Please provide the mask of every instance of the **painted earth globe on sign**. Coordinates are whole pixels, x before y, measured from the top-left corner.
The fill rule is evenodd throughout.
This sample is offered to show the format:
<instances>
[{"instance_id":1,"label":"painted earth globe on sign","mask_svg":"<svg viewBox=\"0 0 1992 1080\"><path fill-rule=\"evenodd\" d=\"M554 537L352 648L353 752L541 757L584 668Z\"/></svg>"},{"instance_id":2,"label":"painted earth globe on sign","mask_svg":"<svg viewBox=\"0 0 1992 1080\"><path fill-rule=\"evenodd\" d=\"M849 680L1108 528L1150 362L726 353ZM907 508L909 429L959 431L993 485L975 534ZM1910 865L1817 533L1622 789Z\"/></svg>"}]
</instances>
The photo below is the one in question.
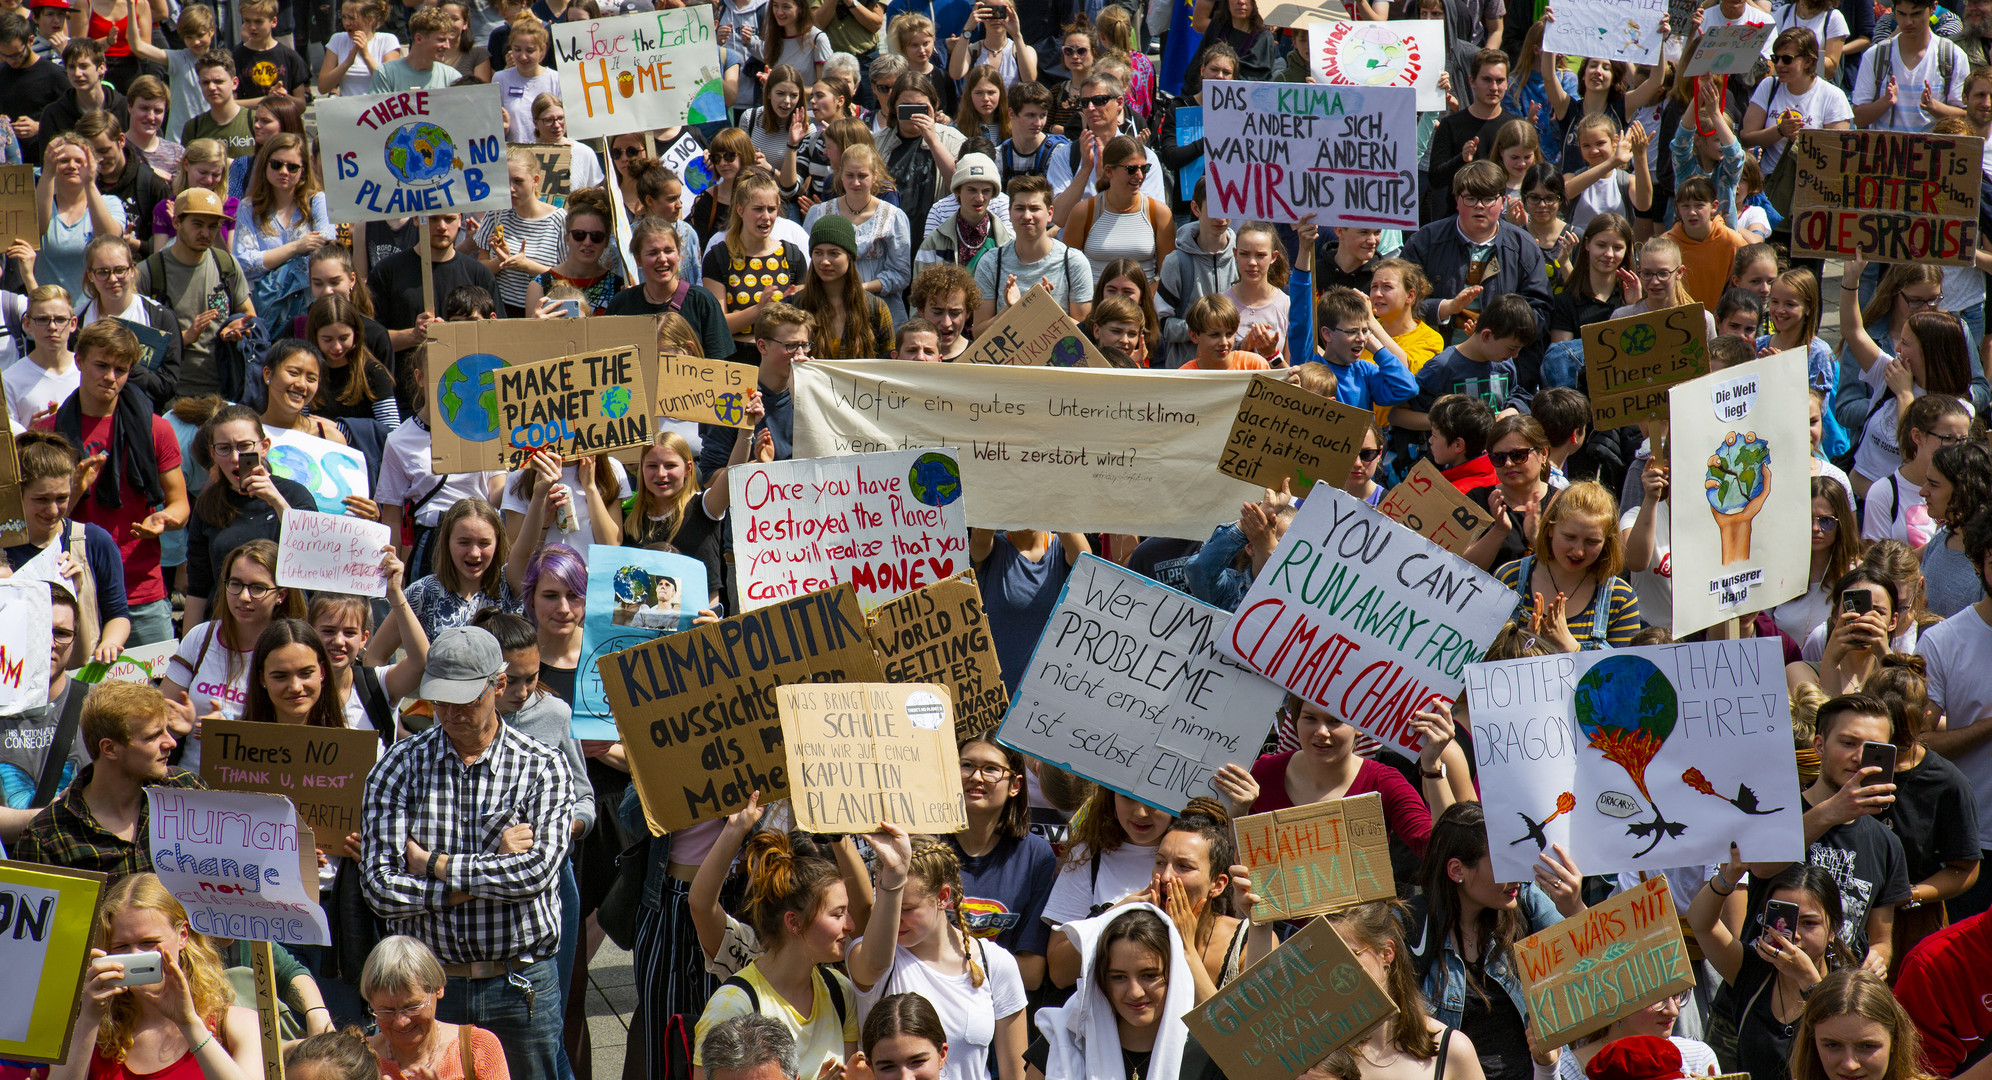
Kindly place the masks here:
<instances>
[{"instance_id":1,"label":"painted earth globe on sign","mask_svg":"<svg viewBox=\"0 0 1992 1080\"><path fill-rule=\"evenodd\" d=\"M445 179L452 168L462 168L453 140L446 130L431 122L416 122L401 126L389 134L384 146L384 157L391 172L401 183L414 185L429 184Z\"/></svg>"},{"instance_id":2,"label":"painted earth globe on sign","mask_svg":"<svg viewBox=\"0 0 1992 1080\"><path fill-rule=\"evenodd\" d=\"M1070 367L1083 366L1086 361L1084 346L1077 336L1067 336L1054 344L1047 366L1060 367Z\"/></svg>"},{"instance_id":3,"label":"painted earth globe on sign","mask_svg":"<svg viewBox=\"0 0 1992 1080\"><path fill-rule=\"evenodd\" d=\"M461 358L444 371L438 382L438 402L444 422L458 437L475 442L488 441L497 438L496 419L496 395L493 371L509 365L501 358L493 354L475 353Z\"/></svg>"},{"instance_id":4,"label":"painted earth globe on sign","mask_svg":"<svg viewBox=\"0 0 1992 1080\"><path fill-rule=\"evenodd\" d=\"M631 395L627 388L618 386L609 388L602 393L600 400L602 415L612 419L620 418L628 412L631 402Z\"/></svg>"},{"instance_id":5,"label":"painted earth globe on sign","mask_svg":"<svg viewBox=\"0 0 1992 1080\"><path fill-rule=\"evenodd\" d=\"M648 597L651 586L650 576L644 569L631 565L620 568L614 575L613 586L616 599L624 603L635 603Z\"/></svg>"},{"instance_id":6,"label":"painted earth globe on sign","mask_svg":"<svg viewBox=\"0 0 1992 1080\"><path fill-rule=\"evenodd\" d=\"M1664 740L1678 717L1678 698L1674 687L1651 661L1639 656L1613 656L1597 663L1579 679L1572 698L1579 726L1588 736L1606 728L1620 729L1623 734L1642 733L1656 743Z\"/></svg>"},{"instance_id":7,"label":"painted earth globe on sign","mask_svg":"<svg viewBox=\"0 0 1992 1080\"><path fill-rule=\"evenodd\" d=\"M943 454L930 453L919 456L908 473L908 489L920 503L930 506L946 506L961 496L961 482L958 466L955 460Z\"/></svg>"},{"instance_id":8,"label":"painted earth globe on sign","mask_svg":"<svg viewBox=\"0 0 1992 1080\"><path fill-rule=\"evenodd\" d=\"M1705 485L1708 500L1717 513L1733 515L1744 510L1750 502L1763 493L1766 481L1765 470L1769 455L1768 444L1751 431L1740 435L1733 431L1727 434L1721 446L1708 460Z\"/></svg>"}]
</instances>

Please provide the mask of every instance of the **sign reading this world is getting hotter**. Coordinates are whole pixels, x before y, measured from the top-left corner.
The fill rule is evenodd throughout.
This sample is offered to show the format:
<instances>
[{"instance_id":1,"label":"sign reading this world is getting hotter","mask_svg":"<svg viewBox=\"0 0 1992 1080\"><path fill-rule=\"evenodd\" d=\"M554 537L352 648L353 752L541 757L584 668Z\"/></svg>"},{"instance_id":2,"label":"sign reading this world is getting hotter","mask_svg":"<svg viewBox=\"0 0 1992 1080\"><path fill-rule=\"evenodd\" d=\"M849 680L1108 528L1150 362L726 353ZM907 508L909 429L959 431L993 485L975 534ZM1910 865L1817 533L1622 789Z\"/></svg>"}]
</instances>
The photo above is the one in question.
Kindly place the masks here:
<instances>
[{"instance_id":1,"label":"sign reading this world is getting hotter","mask_svg":"<svg viewBox=\"0 0 1992 1080\"><path fill-rule=\"evenodd\" d=\"M335 223L355 223L420 214L463 213L502 209L510 204L504 155L505 127L499 87L485 85L323 99L317 106L323 157L332 164L325 177L329 215Z\"/></svg>"},{"instance_id":2,"label":"sign reading this world is getting hotter","mask_svg":"<svg viewBox=\"0 0 1992 1080\"><path fill-rule=\"evenodd\" d=\"M639 12L607 18L556 22L551 30L571 138L590 139L638 131L663 129L727 119L712 7L698 6Z\"/></svg>"},{"instance_id":3,"label":"sign reading this world is getting hotter","mask_svg":"<svg viewBox=\"0 0 1992 1080\"><path fill-rule=\"evenodd\" d=\"M939 683L952 693L957 735L964 738L983 733L1000 724L1009 702L973 571L965 570L955 576L924 587L875 608L868 615L868 629L874 648L884 665L885 679L893 683Z\"/></svg>"},{"instance_id":4,"label":"sign reading this world is getting hotter","mask_svg":"<svg viewBox=\"0 0 1992 1080\"><path fill-rule=\"evenodd\" d=\"M1856 253L1879 262L1923 262L1954 266L1972 266L1978 233L1984 138L1875 130L1804 130L1793 141L1798 173L1792 203L1793 255L1839 258Z\"/></svg>"},{"instance_id":5,"label":"sign reading this world is getting hotter","mask_svg":"<svg viewBox=\"0 0 1992 1080\"><path fill-rule=\"evenodd\" d=\"M1218 215L1296 225L1311 216L1316 225L1415 230L1419 224L1417 170L1417 90L1411 87L1348 87L1282 83L1220 82L1204 87L1208 192Z\"/></svg>"}]
</instances>

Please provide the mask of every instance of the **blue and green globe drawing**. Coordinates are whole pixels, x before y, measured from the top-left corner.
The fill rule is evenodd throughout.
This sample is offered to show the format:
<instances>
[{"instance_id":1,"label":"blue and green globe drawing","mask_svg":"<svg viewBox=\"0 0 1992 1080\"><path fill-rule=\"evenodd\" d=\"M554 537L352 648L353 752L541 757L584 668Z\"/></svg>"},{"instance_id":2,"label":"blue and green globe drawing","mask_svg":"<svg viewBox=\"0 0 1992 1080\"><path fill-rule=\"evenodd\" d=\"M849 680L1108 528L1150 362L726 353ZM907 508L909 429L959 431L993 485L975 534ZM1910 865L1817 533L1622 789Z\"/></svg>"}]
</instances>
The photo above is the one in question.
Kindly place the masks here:
<instances>
[{"instance_id":1,"label":"blue and green globe drawing","mask_svg":"<svg viewBox=\"0 0 1992 1080\"><path fill-rule=\"evenodd\" d=\"M961 481L957 462L949 456L937 453L926 453L917 458L908 474L908 487L918 502L930 506L946 506L961 496Z\"/></svg>"},{"instance_id":2,"label":"blue and green globe drawing","mask_svg":"<svg viewBox=\"0 0 1992 1080\"><path fill-rule=\"evenodd\" d=\"M1067 336L1054 344L1047 366L1058 367L1069 367L1084 366L1086 362L1084 347L1077 336Z\"/></svg>"},{"instance_id":3,"label":"blue and green globe drawing","mask_svg":"<svg viewBox=\"0 0 1992 1080\"><path fill-rule=\"evenodd\" d=\"M489 441L498 438L496 424L496 394L493 373L498 368L509 366L505 360L493 354L475 353L459 359L443 372L438 381L437 399L444 422L459 438L476 442Z\"/></svg>"},{"instance_id":4,"label":"blue and green globe drawing","mask_svg":"<svg viewBox=\"0 0 1992 1080\"><path fill-rule=\"evenodd\" d=\"M687 123L694 125L707 122L729 119L725 102L722 80L715 78L702 85L695 94L689 106Z\"/></svg>"},{"instance_id":5,"label":"blue and green globe drawing","mask_svg":"<svg viewBox=\"0 0 1992 1080\"><path fill-rule=\"evenodd\" d=\"M1767 482L1768 444L1753 432L1747 432L1740 436L1732 431L1727 434L1717 452L1708 459L1705 484L1708 501L1718 514L1738 514L1763 493Z\"/></svg>"},{"instance_id":6,"label":"blue and green globe drawing","mask_svg":"<svg viewBox=\"0 0 1992 1080\"><path fill-rule=\"evenodd\" d=\"M1656 332L1653 327L1644 324L1632 326L1620 334L1619 347L1628 355L1635 356L1643 354L1653 348L1657 340Z\"/></svg>"},{"instance_id":7,"label":"blue and green globe drawing","mask_svg":"<svg viewBox=\"0 0 1992 1080\"><path fill-rule=\"evenodd\" d=\"M1672 684L1650 660L1634 654L1607 658L1592 666L1579 680L1573 692L1573 704L1580 728L1589 736L1607 728L1620 729L1619 735L1638 735L1658 746L1670 734L1678 715L1678 697Z\"/></svg>"},{"instance_id":8,"label":"blue and green globe drawing","mask_svg":"<svg viewBox=\"0 0 1992 1080\"><path fill-rule=\"evenodd\" d=\"M744 395L737 392L716 393L713 406L715 416L721 424L736 425L744 415Z\"/></svg>"},{"instance_id":9,"label":"blue and green globe drawing","mask_svg":"<svg viewBox=\"0 0 1992 1080\"><path fill-rule=\"evenodd\" d=\"M464 168L452 138L446 130L431 122L419 121L403 125L390 133L384 145L384 156L390 171L402 185L432 186L447 179L451 170Z\"/></svg>"},{"instance_id":10,"label":"blue and green globe drawing","mask_svg":"<svg viewBox=\"0 0 1992 1080\"><path fill-rule=\"evenodd\" d=\"M616 599L623 603L637 603L648 599L651 588L651 580L649 574L642 568L632 565L620 568L613 577L613 586Z\"/></svg>"},{"instance_id":11,"label":"blue and green globe drawing","mask_svg":"<svg viewBox=\"0 0 1992 1080\"><path fill-rule=\"evenodd\" d=\"M627 388L618 386L609 388L602 393L600 400L601 413L610 419L620 418L626 414L631 403L631 396Z\"/></svg>"}]
</instances>

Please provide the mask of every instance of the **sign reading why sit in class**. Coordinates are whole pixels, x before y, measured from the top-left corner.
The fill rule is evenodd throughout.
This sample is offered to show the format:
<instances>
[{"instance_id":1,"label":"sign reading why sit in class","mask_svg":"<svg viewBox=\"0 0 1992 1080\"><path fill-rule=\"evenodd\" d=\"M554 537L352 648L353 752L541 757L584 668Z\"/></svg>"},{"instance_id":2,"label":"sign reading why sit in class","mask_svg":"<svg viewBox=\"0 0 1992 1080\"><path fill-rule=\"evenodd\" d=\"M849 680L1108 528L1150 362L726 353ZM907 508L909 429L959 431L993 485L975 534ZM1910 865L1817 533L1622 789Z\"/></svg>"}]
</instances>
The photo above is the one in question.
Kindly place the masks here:
<instances>
[{"instance_id":1,"label":"sign reading why sit in class","mask_svg":"<svg viewBox=\"0 0 1992 1080\"><path fill-rule=\"evenodd\" d=\"M1600 431L1668 417L1668 388L1708 372L1707 311L1698 301L1678 306L1585 325L1581 330L1589 396L1592 403L1594 424Z\"/></svg>"},{"instance_id":2,"label":"sign reading why sit in class","mask_svg":"<svg viewBox=\"0 0 1992 1080\"><path fill-rule=\"evenodd\" d=\"M333 167L324 175L329 217L336 223L353 223L423 214L466 213L502 209L510 205L505 158L506 131L500 89L492 84L374 95L338 96L317 102L322 154Z\"/></svg>"},{"instance_id":3,"label":"sign reading why sit in class","mask_svg":"<svg viewBox=\"0 0 1992 1080\"><path fill-rule=\"evenodd\" d=\"M606 18L555 22L552 27L553 48L571 137L585 140L630 132L671 128L727 119L713 9L704 5L654 10Z\"/></svg>"},{"instance_id":4,"label":"sign reading why sit in class","mask_svg":"<svg viewBox=\"0 0 1992 1080\"><path fill-rule=\"evenodd\" d=\"M1239 606L1220 644L1223 653L1403 753L1415 757L1421 741L1412 726L1413 716L1435 699L1452 702L1464 680L1467 664L1480 658L1515 608L1515 594L1493 577L1330 485L1316 486Z\"/></svg>"},{"instance_id":5,"label":"sign reading why sit in class","mask_svg":"<svg viewBox=\"0 0 1992 1080\"><path fill-rule=\"evenodd\" d=\"M1978 238L1983 138L1863 129L1801 131L1794 141L1798 172L1792 204L1793 255L1838 258L1856 254L1881 262L1972 266Z\"/></svg>"},{"instance_id":6,"label":"sign reading why sit in class","mask_svg":"<svg viewBox=\"0 0 1992 1080\"><path fill-rule=\"evenodd\" d=\"M1380 513L1454 554L1462 556L1493 522L1492 515L1457 489L1427 457L1421 457L1411 468L1403 481L1389 491L1376 507Z\"/></svg>"},{"instance_id":7,"label":"sign reading why sit in class","mask_svg":"<svg viewBox=\"0 0 1992 1080\"><path fill-rule=\"evenodd\" d=\"M1397 1010L1386 991L1370 976L1327 919L1315 919L1258 963L1224 986L1206 1004L1183 1017L1188 1027L1227 1076L1272 1080L1291 1080L1395 1015Z\"/></svg>"},{"instance_id":8,"label":"sign reading why sit in class","mask_svg":"<svg viewBox=\"0 0 1992 1080\"><path fill-rule=\"evenodd\" d=\"M1315 482L1324 479L1339 487L1346 479L1373 419L1370 411L1349 407L1284 380L1255 374L1242 399L1217 470L1226 475L1277 490L1284 479L1290 481L1293 495L1304 497Z\"/></svg>"},{"instance_id":9,"label":"sign reading why sit in class","mask_svg":"<svg viewBox=\"0 0 1992 1080\"><path fill-rule=\"evenodd\" d=\"M354 517L291 509L284 514L275 578L278 586L373 597L386 596L386 582L381 567L383 553L391 548L391 530L387 525Z\"/></svg>"},{"instance_id":10,"label":"sign reading why sit in class","mask_svg":"<svg viewBox=\"0 0 1992 1080\"><path fill-rule=\"evenodd\" d=\"M885 681L853 589L845 584L650 641L596 662L651 830L658 835L733 813L757 790L764 804L790 795L775 689L783 684Z\"/></svg>"},{"instance_id":11,"label":"sign reading why sit in class","mask_svg":"<svg viewBox=\"0 0 1992 1080\"><path fill-rule=\"evenodd\" d=\"M210 936L291 944L329 945L330 934L324 910L317 902L317 864L312 826L303 823L287 798L268 794L147 787L152 865L166 889L186 908L192 929Z\"/></svg>"},{"instance_id":12,"label":"sign reading why sit in class","mask_svg":"<svg viewBox=\"0 0 1992 1080\"><path fill-rule=\"evenodd\" d=\"M1280 688L1217 653L1232 615L1096 556L1085 555L1072 568L1018 687L998 737L1006 746L1178 815L1192 798L1212 795L1211 776L1226 763L1250 767L1285 695Z\"/></svg>"},{"instance_id":13,"label":"sign reading why sit in class","mask_svg":"<svg viewBox=\"0 0 1992 1080\"><path fill-rule=\"evenodd\" d=\"M1544 1046L1562 1046L1695 985L1695 978L1677 914L1665 877L1657 875L1515 944L1513 951L1527 1000L1529 1032Z\"/></svg>"},{"instance_id":14,"label":"sign reading why sit in class","mask_svg":"<svg viewBox=\"0 0 1992 1080\"><path fill-rule=\"evenodd\" d=\"M655 412L662 417L750 430L756 426L746 413L749 399L757 387L758 369L751 365L664 352L659 356L655 392Z\"/></svg>"},{"instance_id":15,"label":"sign reading why sit in class","mask_svg":"<svg viewBox=\"0 0 1992 1080\"><path fill-rule=\"evenodd\" d=\"M12 1061L61 1063L67 1060L105 875L32 863L0 860L0 969L8 974L0 983L0 1056Z\"/></svg>"},{"instance_id":16,"label":"sign reading why sit in class","mask_svg":"<svg viewBox=\"0 0 1992 1080\"><path fill-rule=\"evenodd\" d=\"M1368 793L1240 817L1234 822L1239 858L1250 868L1254 891L1263 899L1253 908L1253 921L1261 923L1306 918L1370 900L1396 896L1381 794Z\"/></svg>"},{"instance_id":17,"label":"sign reading why sit in class","mask_svg":"<svg viewBox=\"0 0 1992 1080\"><path fill-rule=\"evenodd\" d=\"M502 459L506 471L521 469L534 451L544 447L570 459L650 445L653 429L648 404L651 400L637 348L632 345L507 367L495 373L497 411L504 444Z\"/></svg>"},{"instance_id":18,"label":"sign reading why sit in class","mask_svg":"<svg viewBox=\"0 0 1992 1080\"><path fill-rule=\"evenodd\" d=\"M346 835L361 831L360 817L366 778L378 757L381 741L377 731L212 719L203 726L202 779L214 790L258 792L289 797L314 832L316 846L330 854L342 854Z\"/></svg>"},{"instance_id":19,"label":"sign reading why sit in class","mask_svg":"<svg viewBox=\"0 0 1992 1080\"><path fill-rule=\"evenodd\" d=\"M777 695L796 826L808 832L837 834L870 831L880 822L890 822L916 833L950 833L967 828L951 704L945 688L934 684L851 683L832 685L794 685L779 687Z\"/></svg>"},{"instance_id":20,"label":"sign reading why sit in class","mask_svg":"<svg viewBox=\"0 0 1992 1080\"><path fill-rule=\"evenodd\" d=\"M952 697L956 733L961 739L982 734L1000 724L1009 702L973 571L965 570L955 576L915 590L869 611L868 630L875 650L883 662L886 681L893 683L934 683L946 686Z\"/></svg>"},{"instance_id":21,"label":"sign reading why sit in class","mask_svg":"<svg viewBox=\"0 0 1992 1080\"><path fill-rule=\"evenodd\" d=\"M1412 87L1359 87L1234 81L1210 84L1204 92L1208 192L1216 215L1296 225L1310 218L1316 225L1380 229L1418 228L1417 90Z\"/></svg>"},{"instance_id":22,"label":"sign reading why sit in class","mask_svg":"<svg viewBox=\"0 0 1992 1080\"><path fill-rule=\"evenodd\" d=\"M1041 281L1023 294L1018 303L1008 306L985 328L979 329L972 344L954 363L1027 365L1034 366L1108 368L1108 363Z\"/></svg>"}]
</instances>

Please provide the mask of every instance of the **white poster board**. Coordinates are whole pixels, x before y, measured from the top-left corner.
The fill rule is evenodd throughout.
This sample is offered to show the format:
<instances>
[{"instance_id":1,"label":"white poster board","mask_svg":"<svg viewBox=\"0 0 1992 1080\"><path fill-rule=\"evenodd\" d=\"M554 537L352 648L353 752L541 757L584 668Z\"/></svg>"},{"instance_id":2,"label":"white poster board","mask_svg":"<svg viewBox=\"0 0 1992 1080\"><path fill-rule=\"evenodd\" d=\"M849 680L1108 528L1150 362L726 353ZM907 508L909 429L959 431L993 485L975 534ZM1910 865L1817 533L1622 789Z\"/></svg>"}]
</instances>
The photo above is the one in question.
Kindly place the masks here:
<instances>
[{"instance_id":1,"label":"white poster board","mask_svg":"<svg viewBox=\"0 0 1992 1080\"><path fill-rule=\"evenodd\" d=\"M1393 20L1386 22L1350 21L1318 22L1307 25L1310 65L1314 81L1321 84L1378 87L1412 87L1418 90L1417 109L1422 112L1444 112L1445 92L1438 83L1445 71L1446 51L1444 22L1440 20Z\"/></svg>"},{"instance_id":2,"label":"white poster board","mask_svg":"<svg viewBox=\"0 0 1992 1080\"><path fill-rule=\"evenodd\" d=\"M1214 82L1204 88L1207 191L1217 214L1231 218L1298 224L1310 213L1316 225L1390 229L1418 228L1417 89L1397 86L1357 87L1294 83Z\"/></svg>"},{"instance_id":3,"label":"white poster board","mask_svg":"<svg viewBox=\"0 0 1992 1080\"><path fill-rule=\"evenodd\" d=\"M329 216L336 223L353 223L423 214L462 213L503 209L510 204L504 149L506 132L499 88L492 84L374 95L323 98L317 105Z\"/></svg>"},{"instance_id":4,"label":"white poster board","mask_svg":"<svg viewBox=\"0 0 1992 1080\"><path fill-rule=\"evenodd\" d=\"M347 515L334 515L293 508L284 514L275 579L278 586L379 598L386 595L385 580L380 569L383 550L391 547L392 533L387 525Z\"/></svg>"},{"instance_id":5,"label":"white poster board","mask_svg":"<svg viewBox=\"0 0 1992 1080\"><path fill-rule=\"evenodd\" d=\"M186 909L192 928L208 936L293 944L329 945L330 933L324 910L318 904L315 836L288 799L273 795L174 788L146 788L153 867L163 884Z\"/></svg>"},{"instance_id":6,"label":"white poster board","mask_svg":"<svg viewBox=\"0 0 1992 1080\"><path fill-rule=\"evenodd\" d=\"M51 674L52 604L49 586L39 579L0 579L0 716L17 715L47 706Z\"/></svg>"},{"instance_id":7,"label":"white poster board","mask_svg":"<svg viewBox=\"0 0 1992 1080\"><path fill-rule=\"evenodd\" d=\"M1215 795L1209 778L1226 763L1252 765L1286 692L1220 654L1217 649L1232 615L1096 556L1086 555L1073 566L997 736L1005 745L1172 813L1180 813L1192 797Z\"/></svg>"},{"instance_id":8,"label":"white poster board","mask_svg":"<svg viewBox=\"0 0 1992 1080\"><path fill-rule=\"evenodd\" d=\"M1577 854L1587 874L1722 863L1735 842L1748 862L1783 862L1804 859L1803 821L1788 709L1782 648L1776 639L1748 639L1604 650L1469 665L1466 692L1495 880L1529 880L1538 854L1556 843Z\"/></svg>"},{"instance_id":9,"label":"white poster board","mask_svg":"<svg viewBox=\"0 0 1992 1080\"><path fill-rule=\"evenodd\" d=\"M727 119L713 10L705 4L552 24L552 40L571 137L583 140L637 131L671 128Z\"/></svg>"},{"instance_id":10,"label":"white poster board","mask_svg":"<svg viewBox=\"0 0 1992 1080\"><path fill-rule=\"evenodd\" d=\"M1687 61L1683 74L1687 77L1710 75L1747 75L1765 53L1765 45L1775 29L1775 24L1769 21L1755 24L1737 24L1704 30L1693 55Z\"/></svg>"},{"instance_id":11,"label":"white poster board","mask_svg":"<svg viewBox=\"0 0 1992 1080\"><path fill-rule=\"evenodd\" d=\"M268 468L272 475L297 482L313 494L317 510L325 514L342 515L349 513L343 499L350 495L370 497L369 472L365 455L358 449L297 431L270 427L265 431L272 444L268 457Z\"/></svg>"},{"instance_id":12,"label":"white poster board","mask_svg":"<svg viewBox=\"0 0 1992 1080\"><path fill-rule=\"evenodd\" d=\"M1545 23L1542 44L1544 52L1577 57L1600 58L1645 66L1659 62L1663 42L1659 25L1669 14L1669 0L1557 0L1553 20ZM1685 34L1687 26L1671 28Z\"/></svg>"}]
</instances>

